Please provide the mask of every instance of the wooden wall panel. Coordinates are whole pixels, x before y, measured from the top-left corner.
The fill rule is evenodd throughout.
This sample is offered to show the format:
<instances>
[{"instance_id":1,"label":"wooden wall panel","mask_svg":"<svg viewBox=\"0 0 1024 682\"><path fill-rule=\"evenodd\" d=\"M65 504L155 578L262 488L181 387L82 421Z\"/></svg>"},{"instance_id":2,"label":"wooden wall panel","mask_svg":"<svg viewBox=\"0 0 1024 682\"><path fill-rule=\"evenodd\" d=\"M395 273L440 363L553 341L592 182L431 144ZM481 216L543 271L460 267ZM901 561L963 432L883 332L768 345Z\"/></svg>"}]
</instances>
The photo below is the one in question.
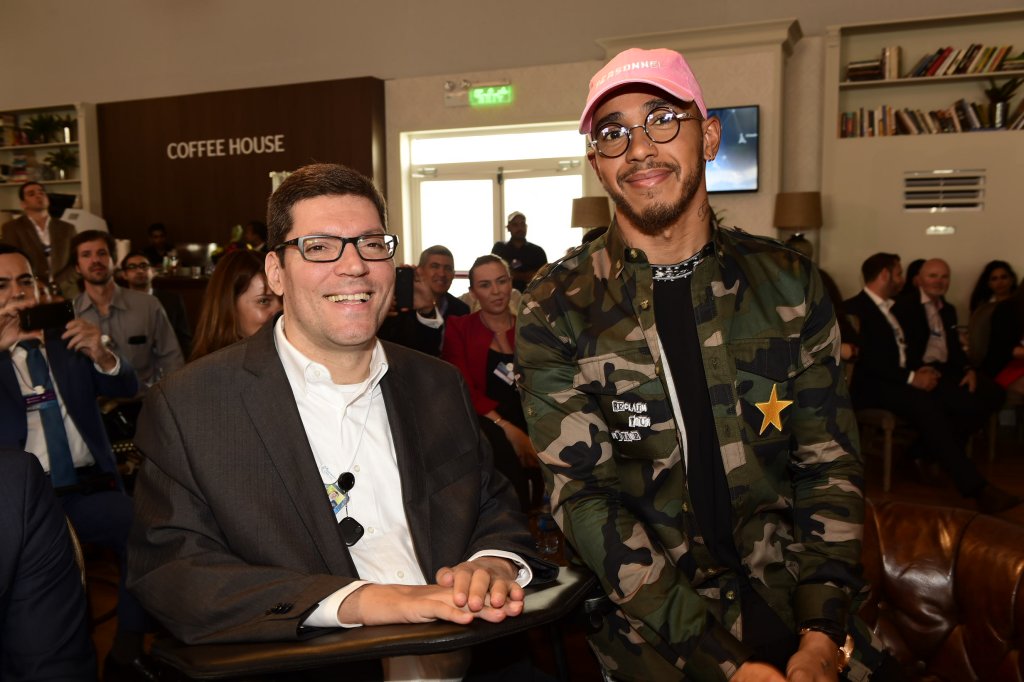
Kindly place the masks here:
<instances>
[{"instance_id":1,"label":"wooden wall panel","mask_svg":"<svg viewBox=\"0 0 1024 682\"><path fill-rule=\"evenodd\" d=\"M101 104L97 107L103 213L115 237L131 238L134 246L145 245L148 224L164 222L174 242L226 242L232 226L256 218L265 219L271 171L293 170L310 162L341 162L374 178L379 188L385 185L384 114L384 82L370 77ZM255 153L257 143L240 139L280 136L264 146L270 153Z\"/></svg>"}]
</instances>

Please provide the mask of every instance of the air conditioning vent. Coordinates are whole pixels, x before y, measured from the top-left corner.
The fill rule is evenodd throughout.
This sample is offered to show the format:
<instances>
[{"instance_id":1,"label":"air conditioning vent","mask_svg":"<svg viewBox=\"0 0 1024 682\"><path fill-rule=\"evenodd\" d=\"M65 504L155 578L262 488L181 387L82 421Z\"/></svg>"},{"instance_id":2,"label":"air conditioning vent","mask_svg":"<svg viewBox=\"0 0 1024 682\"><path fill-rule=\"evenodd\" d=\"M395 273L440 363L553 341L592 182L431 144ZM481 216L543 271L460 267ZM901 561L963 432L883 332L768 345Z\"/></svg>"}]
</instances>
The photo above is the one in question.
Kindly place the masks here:
<instances>
[{"instance_id":1,"label":"air conditioning vent","mask_svg":"<svg viewBox=\"0 0 1024 682\"><path fill-rule=\"evenodd\" d=\"M926 212L979 211L984 209L984 190L986 171L982 169L963 170L908 171L904 175L904 210L908 212Z\"/></svg>"}]
</instances>

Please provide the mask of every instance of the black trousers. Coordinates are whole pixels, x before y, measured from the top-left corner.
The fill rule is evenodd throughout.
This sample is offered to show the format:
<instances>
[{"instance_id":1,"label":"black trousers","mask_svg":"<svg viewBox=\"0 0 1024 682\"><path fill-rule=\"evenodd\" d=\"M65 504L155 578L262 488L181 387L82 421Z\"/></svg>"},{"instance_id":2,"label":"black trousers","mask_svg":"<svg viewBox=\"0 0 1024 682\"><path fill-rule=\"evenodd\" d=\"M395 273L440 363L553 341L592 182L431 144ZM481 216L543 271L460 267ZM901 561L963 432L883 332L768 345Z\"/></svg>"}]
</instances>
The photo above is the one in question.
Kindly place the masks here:
<instances>
[{"instance_id":1,"label":"black trousers","mask_svg":"<svg viewBox=\"0 0 1024 682\"><path fill-rule=\"evenodd\" d=\"M997 385L980 375L978 388L973 394L964 386L959 386L960 376L945 372L933 391L920 390L908 384L861 385L854 388L854 403L857 408L880 408L888 410L910 422L918 433L926 457L937 461L952 478L960 494L970 497L977 496L987 483L975 466L966 456L965 447L970 436L984 425L988 417L1002 402Z\"/></svg>"}]
</instances>

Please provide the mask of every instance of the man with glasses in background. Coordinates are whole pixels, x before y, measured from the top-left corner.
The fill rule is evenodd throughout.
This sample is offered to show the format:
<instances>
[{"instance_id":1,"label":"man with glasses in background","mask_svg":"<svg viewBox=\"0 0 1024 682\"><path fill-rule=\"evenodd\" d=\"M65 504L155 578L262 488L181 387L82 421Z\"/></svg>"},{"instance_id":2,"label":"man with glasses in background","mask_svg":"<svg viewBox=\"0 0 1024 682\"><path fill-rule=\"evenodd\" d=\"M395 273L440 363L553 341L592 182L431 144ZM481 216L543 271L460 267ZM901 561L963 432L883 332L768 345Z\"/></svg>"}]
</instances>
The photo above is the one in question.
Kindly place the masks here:
<instances>
[{"instance_id":1,"label":"man with glasses in background","mask_svg":"<svg viewBox=\"0 0 1024 682\"><path fill-rule=\"evenodd\" d=\"M164 290L154 290L152 285L154 271L146 255L141 251L131 251L122 259L120 267L120 277L128 289L148 294L154 296L162 305L178 341L183 357L188 358L191 352L192 334L183 298L178 292Z\"/></svg>"},{"instance_id":2,"label":"man with glasses in background","mask_svg":"<svg viewBox=\"0 0 1024 682\"><path fill-rule=\"evenodd\" d=\"M839 362L840 340L831 304L812 263L774 241L718 226L708 201L704 167L719 151L720 121L708 116L701 89L686 61L675 51L628 49L593 76L579 131L590 136L589 162L617 207L609 232L542 271L524 294L516 339L517 365L530 435L538 451L556 519L582 560L598 575L605 595L592 601L592 612L604 616L591 641L609 677L616 680L731 680L835 679L840 669L860 680L881 660L867 629L853 617L863 584L859 571L864 476L854 418ZM854 639L859 659L848 663Z\"/></svg>"},{"instance_id":3,"label":"man with glasses in background","mask_svg":"<svg viewBox=\"0 0 1024 682\"><path fill-rule=\"evenodd\" d=\"M138 521L133 530L129 583L172 634L187 642L295 640L329 628L442 620L465 624L478 617L493 622L522 613L525 583L550 575L552 567L533 558L532 542L507 481L493 471L489 446L480 434L472 406L457 369L375 337L392 301L397 237L386 232L385 203L371 180L343 166L322 164L303 167L288 177L269 199L268 286L284 298L284 313L252 337L194 363L149 392L136 441L147 458L136 487ZM388 680L460 677L462 656L436 655L385 660L382 667ZM345 664L345 679L382 673ZM421 410L422 400L437 396L429 416Z\"/></svg>"}]
</instances>

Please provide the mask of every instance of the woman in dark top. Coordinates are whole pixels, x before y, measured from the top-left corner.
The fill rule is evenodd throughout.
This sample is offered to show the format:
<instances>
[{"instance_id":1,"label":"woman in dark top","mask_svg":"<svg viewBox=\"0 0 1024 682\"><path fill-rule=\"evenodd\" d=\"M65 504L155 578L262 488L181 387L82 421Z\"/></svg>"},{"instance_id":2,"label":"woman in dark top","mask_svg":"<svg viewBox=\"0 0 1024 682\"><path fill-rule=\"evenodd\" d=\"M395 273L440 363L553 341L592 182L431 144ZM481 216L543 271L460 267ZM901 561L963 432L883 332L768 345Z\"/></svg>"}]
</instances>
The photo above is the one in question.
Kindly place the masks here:
<instances>
[{"instance_id":1,"label":"woman in dark top","mask_svg":"<svg viewBox=\"0 0 1024 682\"><path fill-rule=\"evenodd\" d=\"M1024 287L1018 289L1014 296L996 305L991 316L988 348L981 367L1009 392L1024 395Z\"/></svg>"},{"instance_id":2,"label":"woman in dark top","mask_svg":"<svg viewBox=\"0 0 1024 682\"><path fill-rule=\"evenodd\" d=\"M530 505L530 495L524 468L537 469L536 452L526 432L526 424L513 376L515 316L509 308L512 280L507 264L499 256L487 255L477 258L469 272L470 289L480 304L480 310L466 316L450 318L446 322L442 358L456 366L464 377L483 430L492 444L496 468L513 482L525 512Z\"/></svg>"},{"instance_id":3,"label":"woman in dark top","mask_svg":"<svg viewBox=\"0 0 1024 682\"><path fill-rule=\"evenodd\" d=\"M1009 299L1015 292L1017 288L1017 276L1010 264L1001 260L994 260L986 264L972 292L970 299L970 309L972 313L987 302L1000 302Z\"/></svg>"}]
</instances>

